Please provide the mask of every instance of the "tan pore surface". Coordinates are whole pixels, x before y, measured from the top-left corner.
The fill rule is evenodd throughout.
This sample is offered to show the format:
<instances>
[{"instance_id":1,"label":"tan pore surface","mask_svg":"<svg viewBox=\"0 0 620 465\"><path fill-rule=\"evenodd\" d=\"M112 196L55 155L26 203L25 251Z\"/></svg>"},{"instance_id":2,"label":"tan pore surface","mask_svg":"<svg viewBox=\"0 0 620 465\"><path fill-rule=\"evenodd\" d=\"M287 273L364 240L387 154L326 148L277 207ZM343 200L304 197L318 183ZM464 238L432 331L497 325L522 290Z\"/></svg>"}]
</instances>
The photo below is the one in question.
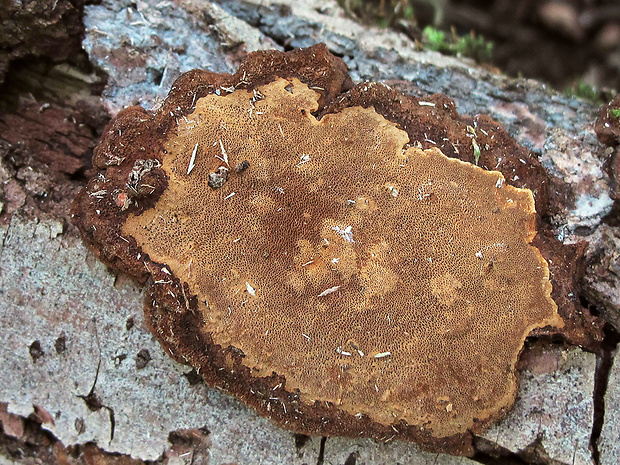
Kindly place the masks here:
<instances>
[{"instance_id":1,"label":"tan pore surface","mask_svg":"<svg viewBox=\"0 0 620 465\"><path fill-rule=\"evenodd\" d=\"M438 150L403 149L409 137L372 109L350 108L317 121L311 114L317 107L318 95L298 81L279 80L250 93L241 89L223 97L211 95L199 100L193 114L179 121L177 133L168 139L163 167L170 177L169 187L154 208L127 220L122 232L133 236L152 259L169 265L175 276L187 282L198 298L214 343L240 348L256 376L285 375L287 391L299 390L303 402L330 401L351 414L365 414L384 425L403 421L430 429L433 436L442 437L466 431L476 419L487 420L513 403L516 387L514 367L525 337L532 329L549 324L563 326L551 296L547 263L530 243L534 235L534 204L531 191L505 186L503 176L445 156ZM217 190L208 186L208 177L222 166L230 169L227 182ZM251 165L240 174L233 168L246 159Z\"/></svg>"}]
</instances>

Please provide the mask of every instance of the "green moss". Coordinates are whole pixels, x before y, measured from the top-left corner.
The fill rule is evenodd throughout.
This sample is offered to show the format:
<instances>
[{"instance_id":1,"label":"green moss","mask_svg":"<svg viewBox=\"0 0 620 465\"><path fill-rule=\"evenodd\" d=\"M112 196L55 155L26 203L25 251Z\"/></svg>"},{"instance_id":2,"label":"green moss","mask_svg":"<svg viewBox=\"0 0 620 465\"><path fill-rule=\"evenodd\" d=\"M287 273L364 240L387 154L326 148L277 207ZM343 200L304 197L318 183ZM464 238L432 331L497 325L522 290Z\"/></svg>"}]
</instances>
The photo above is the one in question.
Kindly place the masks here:
<instances>
[{"instance_id":1,"label":"green moss","mask_svg":"<svg viewBox=\"0 0 620 465\"><path fill-rule=\"evenodd\" d=\"M602 103L603 100L598 90L593 86L581 81L578 82L564 91L567 96L580 98L594 103Z\"/></svg>"},{"instance_id":2,"label":"green moss","mask_svg":"<svg viewBox=\"0 0 620 465\"><path fill-rule=\"evenodd\" d=\"M338 0L339 4L344 8L348 15L356 18L367 24L372 24L384 28L397 26L403 21L416 24L415 4L420 3L428 3L435 11L435 23L439 22L442 15L443 4L435 0L426 0L426 2L415 2L411 0L384 0L380 2L371 0ZM479 63L491 63L494 46L492 42L485 40L482 36L472 33L461 36L457 35L454 29L449 33L431 26L426 26L422 32L422 43L425 48L445 54L472 58Z\"/></svg>"},{"instance_id":3,"label":"green moss","mask_svg":"<svg viewBox=\"0 0 620 465\"><path fill-rule=\"evenodd\" d=\"M473 32L460 38L454 47L457 55L464 56L472 58L479 63L489 63L492 59L494 45L491 41L487 41L481 36L476 36Z\"/></svg>"},{"instance_id":4,"label":"green moss","mask_svg":"<svg viewBox=\"0 0 620 465\"><path fill-rule=\"evenodd\" d=\"M426 45L428 49L445 53L450 53L451 49L451 45L446 37L446 33L431 26L426 26L423 31L423 41L424 45Z\"/></svg>"},{"instance_id":5,"label":"green moss","mask_svg":"<svg viewBox=\"0 0 620 465\"><path fill-rule=\"evenodd\" d=\"M422 42L428 49L451 55L462 56L471 58L480 63L487 63L491 61L493 52L493 43L472 32L464 36L460 37L456 34L454 30L450 33L437 29L431 26L426 26L423 31L423 37Z\"/></svg>"},{"instance_id":6,"label":"green moss","mask_svg":"<svg viewBox=\"0 0 620 465\"><path fill-rule=\"evenodd\" d=\"M608 113L611 118L620 119L620 108L612 108L608 110Z\"/></svg>"}]
</instances>

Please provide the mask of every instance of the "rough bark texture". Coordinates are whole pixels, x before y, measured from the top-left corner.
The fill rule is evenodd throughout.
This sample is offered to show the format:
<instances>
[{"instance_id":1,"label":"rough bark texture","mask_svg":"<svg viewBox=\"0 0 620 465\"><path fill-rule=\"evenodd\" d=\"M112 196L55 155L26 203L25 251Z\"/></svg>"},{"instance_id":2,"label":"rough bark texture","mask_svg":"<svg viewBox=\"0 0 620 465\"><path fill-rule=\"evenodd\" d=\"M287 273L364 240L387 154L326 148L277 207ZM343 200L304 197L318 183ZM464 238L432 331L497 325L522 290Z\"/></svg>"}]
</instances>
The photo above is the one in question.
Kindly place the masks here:
<instances>
[{"instance_id":1,"label":"rough bark texture","mask_svg":"<svg viewBox=\"0 0 620 465\"><path fill-rule=\"evenodd\" d=\"M42 57L56 63L66 60L81 49L80 43L83 38L82 20L85 1L79 0L32 1L20 1L2 0L0 8L0 83L3 81L11 63L23 58L31 59L35 57Z\"/></svg>"},{"instance_id":2,"label":"rough bark texture","mask_svg":"<svg viewBox=\"0 0 620 465\"><path fill-rule=\"evenodd\" d=\"M586 276L573 294L564 296L596 308L611 325L620 326L620 283L617 218L609 217L615 199L616 148L598 143L594 130L598 109L591 104L560 95L533 81L507 79L464 61L418 50L402 35L360 26L344 17L336 2L316 1L305 2L236 0L219 4L187 1L106 2L86 7L84 47L93 63L109 74L101 101L90 94L97 89L90 77L62 81L57 97L32 97L5 86L0 126L0 211L2 247L0 254L0 334L5 342L0 352L0 420L4 433L0 442L0 463L30 463L35 456L45 463L140 463L147 459L170 464L201 463L474 463L469 459L427 454L407 442L381 444L368 440L295 438L219 392L205 387L191 370L170 360L143 325L141 291L123 277L114 277L83 247L69 221L69 203L83 183L81 173L88 168L92 149L108 116L128 104L155 105L180 73L196 67L224 73L234 70L247 52L257 49L308 46L321 41L346 61L354 80L389 80L392 87L413 94L442 92L455 100L459 114L486 114L501 122L512 136L534 153L549 175L549 233L562 243L588 243L585 258L577 250L574 258L558 267L586 265ZM610 415L618 390L617 362L607 383L608 368L596 372L594 356L579 349L546 345L524 355L520 399L507 419L475 443L483 458L519 453L527 462L613 464L619 460L614 431L619 430L616 415ZM20 48L39 32L44 2L34 2L19 13L33 16L14 23L15 31L1 36L23 38L3 48L8 58L39 55L62 61L67 55L63 43L79 43L82 27L79 14L74 17L61 44L46 50L33 44L29 52ZM597 355L610 360L610 344ZM57 6L79 8L59 1Z\"/></svg>"}]
</instances>

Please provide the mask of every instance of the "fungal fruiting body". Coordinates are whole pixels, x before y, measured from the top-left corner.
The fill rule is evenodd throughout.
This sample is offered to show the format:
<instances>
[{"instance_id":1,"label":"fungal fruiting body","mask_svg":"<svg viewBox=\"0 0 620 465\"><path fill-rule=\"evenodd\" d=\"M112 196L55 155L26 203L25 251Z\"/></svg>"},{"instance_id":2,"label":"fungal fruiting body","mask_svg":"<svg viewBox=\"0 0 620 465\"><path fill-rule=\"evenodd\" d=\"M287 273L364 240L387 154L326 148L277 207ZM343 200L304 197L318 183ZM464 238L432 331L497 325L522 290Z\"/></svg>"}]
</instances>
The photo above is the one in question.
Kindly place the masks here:
<instances>
[{"instance_id":1,"label":"fungal fruiting body","mask_svg":"<svg viewBox=\"0 0 620 465\"><path fill-rule=\"evenodd\" d=\"M318 48L288 58L280 71L258 71L249 63L244 70L244 85L215 92L235 76L205 74L182 77L161 109L153 115L135 108L120 113L107 130L95 156L99 173L75 202L74 213L85 240L106 263L148 282L145 312L153 332L172 356L195 367L209 384L224 388L281 425L302 433L413 439L432 449L468 453L470 435L501 416L514 402L517 387L516 364L526 336L538 328L564 325L551 294L548 263L531 243L536 233L533 192L508 185L503 175L444 155L440 150L415 147L409 134L370 107L353 106L315 117L345 86L337 60ZM286 68L301 56L329 67L333 82L317 83L314 76ZM127 177L138 158L152 160L147 180L139 179L122 208L115 199L127 190ZM123 151L123 131L127 141L138 142L131 152ZM137 127L153 139L139 140Z\"/></svg>"},{"instance_id":2,"label":"fungal fruiting body","mask_svg":"<svg viewBox=\"0 0 620 465\"><path fill-rule=\"evenodd\" d=\"M361 414L387 426L396 420L423 427L439 438L461 433L474 426L476 419L495 415L512 404L515 391L514 367L525 336L534 328L550 324L561 325L552 299L547 263L530 243L534 234L534 202L531 192L503 184L503 176L445 156L438 150L405 149L409 136L371 109L353 107L317 120L311 113L317 110L317 94L299 81L281 79L257 88L265 99L252 104L252 93L242 89L225 96L209 95L199 100L164 146L163 168L170 181L154 208L127 218L121 231L155 262L168 264L173 276L188 284L188 294L197 296L197 309L204 321L201 330L209 334L216 345L239 349L251 376L263 378L274 372L286 379L286 390L297 393L302 403L329 402L351 415ZM245 160L250 168L213 187L209 177ZM188 173L194 146L199 148L192 173ZM307 163L300 164L305 153L311 155Z\"/></svg>"}]
</instances>

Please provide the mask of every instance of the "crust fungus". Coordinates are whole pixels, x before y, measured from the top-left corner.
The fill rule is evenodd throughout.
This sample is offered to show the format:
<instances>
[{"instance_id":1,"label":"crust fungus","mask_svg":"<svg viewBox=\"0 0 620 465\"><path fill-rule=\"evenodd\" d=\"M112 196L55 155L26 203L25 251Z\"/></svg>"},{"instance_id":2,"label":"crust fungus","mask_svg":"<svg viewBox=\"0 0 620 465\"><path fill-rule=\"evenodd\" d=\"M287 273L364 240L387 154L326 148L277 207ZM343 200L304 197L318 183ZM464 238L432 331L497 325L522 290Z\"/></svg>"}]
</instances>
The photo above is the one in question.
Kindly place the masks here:
<instances>
[{"instance_id":1,"label":"crust fungus","mask_svg":"<svg viewBox=\"0 0 620 465\"><path fill-rule=\"evenodd\" d=\"M553 300L548 263L532 242L537 231L533 191L508 184L503 174L443 154L478 155L474 161L515 170L544 198L544 173L538 163L489 118L468 123L457 116L452 102L441 95L415 100L376 83L353 87L342 62L320 45L302 51L253 53L234 75L194 71L179 77L162 107L152 113L135 106L121 112L109 125L93 157L96 172L74 204L73 215L85 241L105 263L146 283L145 314L153 332L173 358L194 366L208 384L223 388L286 428L307 434L369 436L383 440L395 438L414 440L428 448L463 454L471 453L471 435L503 415L514 402L517 386L516 363L526 337L534 331L558 332L568 320ZM421 112L433 123L419 130Z\"/></svg>"}]
</instances>

